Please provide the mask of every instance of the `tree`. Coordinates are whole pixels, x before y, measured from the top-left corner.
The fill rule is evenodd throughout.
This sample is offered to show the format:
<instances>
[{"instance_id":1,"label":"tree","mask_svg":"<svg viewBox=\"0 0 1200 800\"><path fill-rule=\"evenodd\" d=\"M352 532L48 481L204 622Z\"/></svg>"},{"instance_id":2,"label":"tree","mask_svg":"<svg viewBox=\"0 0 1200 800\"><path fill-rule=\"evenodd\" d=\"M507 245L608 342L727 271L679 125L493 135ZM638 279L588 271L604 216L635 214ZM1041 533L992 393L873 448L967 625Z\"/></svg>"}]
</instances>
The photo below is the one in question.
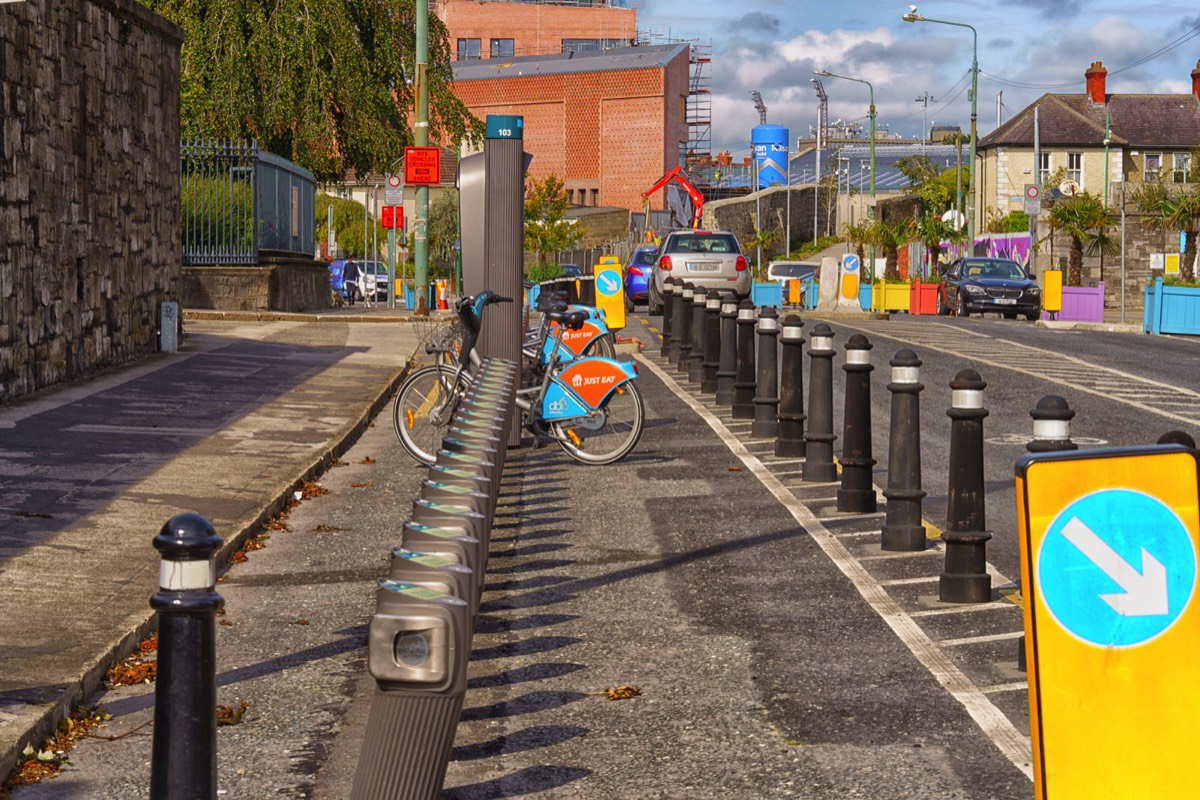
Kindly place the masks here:
<instances>
[{"instance_id":1,"label":"tree","mask_svg":"<svg viewBox=\"0 0 1200 800\"><path fill-rule=\"evenodd\" d=\"M876 220L867 227L867 243L876 246L883 250L885 257L885 280L899 280L898 259L899 248L911 240L913 233L913 223L911 219L905 219L891 224L883 220Z\"/></svg>"},{"instance_id":2,"label":"tree","mask_svg":"<svg viewBox=\"0 0 1200 800\"><path fill-rule=\"evenodd\" d=\"M340 181L348 170L362 173L385 170L412 141L408 123L415 104L415 0L144 0L145 5L181 26L186 33L181 55L181 132L184 137L245 138L312 171L320 182ZM450 50L446 27L430 14L427 78L429 105L430 141L453 143L482 140L483 126L451 91Z\"/></svg>"},{"instance_id":3,"label":"tree","mask_svg":"<svg viewBox=\"0 0 1200 800\"><path fill-rule=\"evenodd\" d=\"M1104 233L1108 223L1108 215L1100 198L1088 192L1082 192L1071 196L1058 198L1050 208L1048 222L1052 231L1060 231L1071 239L1067 285L1080 286L1082 282L1082 265L1086 243L1090 254L1111 252L1111 241Z\"/></svg>"},{"instance_id":4,"label":"tree","mask_svg":"<svg viewBox=\"0 0 1200 800\"><path fill-rule=\"evenodd\" d=\"M941 215L927 212L915 219L912 228L912 237L923 244L929 252L931 272L937 269L943 242L953 243L966 242L966 232L941 219Z\"/></svg>"},{"instance_id":5,"label":"tree","mask_svg":"<svg viewBox=\"0 0 1200 800\"><path fill-rule=\"evenodd\" d=\"M337 247L343 252L362 258L366 258L367 248L363 237L366 212L363 204L353 200L335 197L324 193L317 193L315 199L315 238L319 242L328 240L329 206L333 207L333 226ZM378 227L378 235L386 237L386 230ZM369 226L366 232L368 237L374 237L374 233ZM372 218L371 223L377 222Z\"/></svg>"},{"instance_id":6,"label":"tree","mask_svg":"<svg viewBox=\"0 0 1200 800\"><path fill-rule=\"evenodd\" d=\"M1143 184L1134 191L1132 199L1135 206L1148 215L1145 219L1146 225L1169 232L1182 231L1184 235L1184 251L1180 266L1180 279L1188 284L1195 279L1193 268L1197 250L1196 236L1200 221L1200 184L1183 184L1176 188L1160 180ZM1200 170L1195 152L1188 178L1192 177L1192 172Z\"/></svg>"},{"instance_id":7,"label":"tree","mask_svg":"<svg viewBox=\"0 0 1200 800\"><path fill-rule=\"evenodd\" d=\"M869 243L870 233L870 226L867 222L858 224L849 224L844 228L843 237L846 242L853 245L860 264L866 265L865 246Z\"/></svg>"},{"instance_id":8,"label":"tree","mask_svg":"<svg viewBox=\"0 0 1200 800\"><path fill-rule=\"evenodd\" d=\"M455 255L455 244L459 239L459 208L458 199L455 194L447 192L438 197L431 205L427 227L428 254L431 263L437 262L443 265L453 262Z\"/></svg>"},{"instance_id":9,"label":"tree","mask_svg":"<svg viewBox=\"0 0 1200 800\"><path fill-rule=\"evenodd\" d=\"M550 254L572 248L586 231L574 221L566 219L566 211L570 204L569 195L561 179L553 174L541 181L531 177L527 182L524 209L524 237L525 249L536 253L539 268L544 267Z\"/></svg>"},{"instance_id":10,"label":"tree","mask_svg":"<svg viewBox=\"0 0 1200 800\"><path fill-rule=\"evenodd\" d=\"M781 228L766 228L762 230L756 229L750 236L746 237L742 244L746 252L756 251L761 248L766 258L770 258L772 250L776 250L783 241L785 234ZM761 275L762 271L761 266L756 259L755 270L757 275Z\"/></svg>"}]
</instances>

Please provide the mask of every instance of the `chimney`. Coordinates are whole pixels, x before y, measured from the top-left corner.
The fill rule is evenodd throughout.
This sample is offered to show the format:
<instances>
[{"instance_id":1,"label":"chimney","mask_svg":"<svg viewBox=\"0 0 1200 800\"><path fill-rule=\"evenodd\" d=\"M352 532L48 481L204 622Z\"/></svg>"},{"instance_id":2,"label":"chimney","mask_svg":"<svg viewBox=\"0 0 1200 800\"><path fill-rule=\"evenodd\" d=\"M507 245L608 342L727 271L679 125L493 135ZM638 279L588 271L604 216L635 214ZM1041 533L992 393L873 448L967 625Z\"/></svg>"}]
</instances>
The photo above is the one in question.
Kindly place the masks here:
<instances>
[{"instance_id":1,"label":"chimney","mask_svg":"<svg viewBox=\"0 0 1200 800\"><path fill-rule=\"evenodd\" d=\"M1107 71L1100 61L1095 61L1088 70L1085 71L1086 91L1090 97L1092 102L1096 104L1104 104L1106 101L1106 86L1105 86Z\"/></svg>"},{"instance_id":2,"label":"chimney","mask_svg":"<svg viewBox=\"0 0 1200 800\"><path fill-rule=\"evenodd\" d=\"M1192 93L1200 100L1200 61L1198 61L1195 69L1191 72L1192 84Z\"/></svg>"}]
</instances>

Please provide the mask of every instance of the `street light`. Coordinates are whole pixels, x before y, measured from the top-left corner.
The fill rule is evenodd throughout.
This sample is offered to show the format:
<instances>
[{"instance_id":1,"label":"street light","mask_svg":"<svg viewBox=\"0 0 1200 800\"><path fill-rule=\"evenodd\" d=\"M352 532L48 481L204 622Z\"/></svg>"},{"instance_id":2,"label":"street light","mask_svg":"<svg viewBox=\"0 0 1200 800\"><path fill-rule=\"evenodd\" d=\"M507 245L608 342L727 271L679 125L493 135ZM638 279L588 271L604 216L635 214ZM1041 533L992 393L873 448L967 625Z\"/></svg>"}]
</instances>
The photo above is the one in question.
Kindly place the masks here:
<instances>
[{"instance_id":1,"label":"street light","mask_svg":"<svg viewBox=\"0 0 1200 800\"><path fill-rule=\"evenodd\" d=\"M870 102L869 109L869 144L870 178L871 216L874 217L875 211L876 179L875 143L876 139L876 109L874 101L873 86L867 80L832 73L826 70L815 70L813 74L824 77L835 77L856 82L862 83L868 86ZM874 248L872 247L870 274L874 274Z\"/></svg>"},{"instance_id":2,"label":"street light","mask_svg":"<svg viewBox=\"0 0 1200 800\"><path fill-rule=\"evenodd\" d=\"M971 143L969 164L968 203L968 237L969 247L973 252L975 227L975 206L974 195L971 188L975 180L977 127L977 86L979 70L977 56L977 32L974 27L966 23L927 18L919 14L915 5L909 5L909 11L901 18L906 22L926 22L951 25L971 29L973 36L973 55L971 67L971 85L970 96L971 104L970 127L970 139Z\"/></svg>"}]
</instances>

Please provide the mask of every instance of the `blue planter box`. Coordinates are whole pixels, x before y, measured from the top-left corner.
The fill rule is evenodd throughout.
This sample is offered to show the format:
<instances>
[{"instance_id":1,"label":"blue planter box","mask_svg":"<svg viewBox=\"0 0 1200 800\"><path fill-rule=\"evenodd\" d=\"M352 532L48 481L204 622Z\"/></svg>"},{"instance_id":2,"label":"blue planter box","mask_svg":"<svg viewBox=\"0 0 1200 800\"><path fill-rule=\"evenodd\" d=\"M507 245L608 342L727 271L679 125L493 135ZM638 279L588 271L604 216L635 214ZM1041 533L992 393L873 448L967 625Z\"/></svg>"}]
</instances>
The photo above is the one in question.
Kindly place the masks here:
<instances>
[{"instance_id":1,"label":"blue planter box","mask_svg":"<svg viewBox=\"0 0 1200 800\"><path fill-rule=\"evenodd\" d=\"M1144 308L1143 331L1155 334L1173 334L1200 335L1200 288L1163 285L1162 278L1155 278L1153 282L1147 282L1144 297Z\"/></svg>"},{"instance_id":2,"label":"blue planter box","mask_svg":"<svg viewBox=\"0 0 1200 800\"><path fill-rule=\"evenodd\" d=\"M859 298L860 308L865 311L870 311L872 308L872 285L869 283L861 283L859 289Z\"/></svg>"},{"instance_id":3,"label":"blue planter box","mask_svg":"<svg viewBox=\"0 0 1200 800\"><path fill-rule=\"evenodd\" d=\"M783 305L782 283L773 281L771 282L761 283L757 282L752 285L751 298L756 307L772 306L778 308Z\"/></svg>"},{"instance_id":4,"label":"blue planter box","mask_svg":"<svg viewBox=\"0 0 1200 800\"><path fill-rule=\"evenodd\" d=\"M809 310L816 309L819 301L819 285L816 280L809 279L804 282L804 290L803 307Z\"/></svg>"}]
</instances>

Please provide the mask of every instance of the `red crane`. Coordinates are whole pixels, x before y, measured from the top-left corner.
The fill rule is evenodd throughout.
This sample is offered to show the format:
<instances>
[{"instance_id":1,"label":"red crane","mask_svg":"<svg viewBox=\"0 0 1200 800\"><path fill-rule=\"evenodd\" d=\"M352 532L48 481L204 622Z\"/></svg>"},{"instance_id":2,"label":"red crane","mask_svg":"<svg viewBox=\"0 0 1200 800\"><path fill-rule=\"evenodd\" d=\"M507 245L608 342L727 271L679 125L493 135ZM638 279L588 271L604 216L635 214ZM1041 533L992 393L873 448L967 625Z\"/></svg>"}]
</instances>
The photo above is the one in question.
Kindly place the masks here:
<instances>
[{"instance_id":1,"label":"red crane","mask_svg":"<svg viewBox=\"0 0 1200 800\"><path fill-rule=\"evenodd\" d=\"M667 185L670 181L674 180L682 186L689 196L693 204L693 215L691 227L695 229L699 227L704 203L704 195L688 181L681 166L675 166L666 173L649 189L643 193L643 197L648 199L650 195Z\"/></svg>"}]
</instances>

